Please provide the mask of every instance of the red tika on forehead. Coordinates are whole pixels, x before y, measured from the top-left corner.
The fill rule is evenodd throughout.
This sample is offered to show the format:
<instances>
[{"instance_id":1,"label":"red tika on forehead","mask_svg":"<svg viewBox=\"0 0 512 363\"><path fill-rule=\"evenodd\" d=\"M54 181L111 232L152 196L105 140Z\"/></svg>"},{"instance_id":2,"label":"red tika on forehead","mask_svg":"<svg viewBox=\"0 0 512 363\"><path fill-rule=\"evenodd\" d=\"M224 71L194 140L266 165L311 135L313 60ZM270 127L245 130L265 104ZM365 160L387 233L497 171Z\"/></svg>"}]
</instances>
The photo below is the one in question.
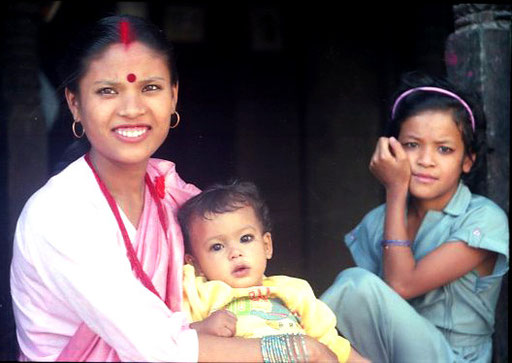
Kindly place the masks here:
<instances>
[{"instance_id":1,"label":"red tika on forehead","mask_svg":"<svg viewBox=\"0 0 512 363\"><path fill-rule=\"evenodd\" d=\"M119 25L120 39L121 41L127 48L129 45L132 41L133 40L131 35L130 26L129 22L125 20L121 21Z\"/></svg>"}]
</instances>

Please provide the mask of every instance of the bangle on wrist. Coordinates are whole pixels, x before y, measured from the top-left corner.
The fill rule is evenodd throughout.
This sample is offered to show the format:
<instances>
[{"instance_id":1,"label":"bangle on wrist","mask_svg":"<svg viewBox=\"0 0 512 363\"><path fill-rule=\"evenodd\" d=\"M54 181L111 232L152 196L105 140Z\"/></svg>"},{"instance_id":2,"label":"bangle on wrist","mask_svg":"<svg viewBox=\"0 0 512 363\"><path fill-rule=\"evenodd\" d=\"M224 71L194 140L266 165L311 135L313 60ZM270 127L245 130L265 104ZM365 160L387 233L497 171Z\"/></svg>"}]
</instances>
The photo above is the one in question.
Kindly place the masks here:
<instances>
[{"instance_id":1,"label":"bangle on wrist","mask_svg":"<svg viewBox=\"0 0 512 363\"><path fill-rule=\"evenodd\" d=\"M307 361L309 357L305 341L304 336L300 334L281 334L283 335L264 336L260 342L261 351L264 363L282 363L303 362Z\"/></svg>"},{"instance_id":2,"label":"bangle on wrist","mask_svg":"<svg viewBox=\"0 0 512 363\"><path fill-rule=\"evenodd\" d=\"M387 249L390 246L397 246L410 247L412 244L413 243L409 240L385 240L385 239L381 241L381 245L382 247Z\"/></svg>"}]
</instances>

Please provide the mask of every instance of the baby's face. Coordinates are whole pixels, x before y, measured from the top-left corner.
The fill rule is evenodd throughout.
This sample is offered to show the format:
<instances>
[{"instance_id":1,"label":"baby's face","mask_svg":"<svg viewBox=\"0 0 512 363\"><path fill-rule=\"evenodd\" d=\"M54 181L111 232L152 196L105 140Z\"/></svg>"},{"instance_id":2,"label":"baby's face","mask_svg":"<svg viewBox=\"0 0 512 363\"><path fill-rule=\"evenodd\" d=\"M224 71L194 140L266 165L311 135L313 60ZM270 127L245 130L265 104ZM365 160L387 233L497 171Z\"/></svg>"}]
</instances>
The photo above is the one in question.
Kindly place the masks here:
<instances>
[{"instance_id":1,"label":"baby's face","mask_svg":"<svg viewBox=\"0 0 512 363\"><path fill-rule=\"evenodd\" d=\"M247 287L261 285L267 261L272 255L272 241L270 232L263 233L261 225L251 206L245 206L235 211L221 214L210 214L203 218L196 216L191 220L189 234L191 245L194 257L187 255L186 260L194 265L197 271L209 280L221 280L233 287Z\"/></svg>"}]
</instances>

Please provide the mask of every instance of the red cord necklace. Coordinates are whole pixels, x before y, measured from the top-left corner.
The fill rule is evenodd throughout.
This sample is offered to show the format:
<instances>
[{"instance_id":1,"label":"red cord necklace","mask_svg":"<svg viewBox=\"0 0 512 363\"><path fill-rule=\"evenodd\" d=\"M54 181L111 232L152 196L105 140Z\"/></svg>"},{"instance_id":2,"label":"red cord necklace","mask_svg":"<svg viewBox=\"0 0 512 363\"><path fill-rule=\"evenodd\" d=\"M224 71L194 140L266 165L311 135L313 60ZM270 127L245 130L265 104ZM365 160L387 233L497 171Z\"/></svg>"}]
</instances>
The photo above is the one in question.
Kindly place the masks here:
<instances>
[{"instance_id":1,"label":"red cord necklace","mask_svg":"<svg viewBox=\"0 0 512 363\"><path fill-rule=\"evenodd\" d=\"M97 173L90 159L89 153L87 153L84 158L91 169L97 181L99 186L105 197L115 217L121 232L127 251L127 256L130 262L132 269L137 277L142 283L147 288L156 295L160 297L151 280L144 271L140 262L137 257L122 219L120 215L119 210L115 201L111 194ZM167 225L164 211L154 186L147 172L145 175L145 182L149 190L151 195L157 204L159 218L162 228L167 232Z\"/></svg>"}]
</instances>

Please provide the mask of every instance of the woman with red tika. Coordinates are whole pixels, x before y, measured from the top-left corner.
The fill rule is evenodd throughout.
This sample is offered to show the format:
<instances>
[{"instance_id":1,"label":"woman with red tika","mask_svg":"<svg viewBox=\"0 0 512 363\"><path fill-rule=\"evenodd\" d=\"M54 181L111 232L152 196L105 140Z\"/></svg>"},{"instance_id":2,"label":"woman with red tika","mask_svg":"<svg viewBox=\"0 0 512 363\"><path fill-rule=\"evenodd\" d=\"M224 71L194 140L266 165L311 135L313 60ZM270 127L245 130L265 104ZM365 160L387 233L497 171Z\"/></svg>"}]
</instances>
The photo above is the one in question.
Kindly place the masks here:
<instances>
[{"instance_id":1,"label":"woman with red tika","mask_svg":"<svg viewBox=\"0 0 512 363\"><path fill-rule=\"evenodd\" d=\"M90 144L89 150L52 178L30 198L20 215L16 230L11 275L11 289L21 360L46 361L62 360L71 361L259 361L263 360L260 339L247 339L203 334L191 328L181 309L182 291L183 239L175 217L179 206L200 191L194 185L186 183L179 177L172 162L151 158L180 120L176 110L178 95L178 80L172 49L160 31L142 19L129 16L114 16L100 20L91 31L83 34L83 47L75 47L74 61L67 64L73 71L65 82L65 97L74 119L72 130L76 137L85 137ZM331 359L335 356L324 346L313 339L305 338L310 361Z\"/></svg>"}]
</instances>

